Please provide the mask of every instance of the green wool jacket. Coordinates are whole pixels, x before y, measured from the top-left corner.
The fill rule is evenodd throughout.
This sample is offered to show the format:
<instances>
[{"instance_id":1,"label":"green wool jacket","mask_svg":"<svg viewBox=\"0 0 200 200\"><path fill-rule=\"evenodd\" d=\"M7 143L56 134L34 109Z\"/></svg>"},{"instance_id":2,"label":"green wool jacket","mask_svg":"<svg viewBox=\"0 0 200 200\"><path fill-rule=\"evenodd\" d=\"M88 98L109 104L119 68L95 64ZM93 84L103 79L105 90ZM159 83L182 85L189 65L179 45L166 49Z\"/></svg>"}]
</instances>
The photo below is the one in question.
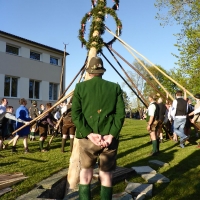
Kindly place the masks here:
<instances>
[{"instance_id":1,"label":"green wool jacket","mask_svg":"<svg viewBox=\"0 0 200 200\"><path fill-rule=\"evenodd\" d=\"M76 132L76 138L84 138L91 133L98 133L102 135L106 135L111 134L117 139L119 138L119 134L124 122L125 114L125 107L122 94L122 91L119 85L102 79L99 77L94 77L91 79L77 84L73 95L72 108L72 119L77 129Z\"/></svg>"}]
</instances>

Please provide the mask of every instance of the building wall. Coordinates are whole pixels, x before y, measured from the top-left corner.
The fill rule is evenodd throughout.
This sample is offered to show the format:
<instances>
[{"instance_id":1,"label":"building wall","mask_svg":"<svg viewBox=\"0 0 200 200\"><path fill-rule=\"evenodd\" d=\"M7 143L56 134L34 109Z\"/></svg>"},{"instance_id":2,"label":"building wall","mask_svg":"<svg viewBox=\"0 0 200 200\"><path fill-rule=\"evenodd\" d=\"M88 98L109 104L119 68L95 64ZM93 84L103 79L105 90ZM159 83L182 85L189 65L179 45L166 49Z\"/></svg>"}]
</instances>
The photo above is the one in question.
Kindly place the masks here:
<instances>
[{"instance_id":1,"label":"building wall","mask_svg":"<svg viewBox=\"0 0 200 200\"><path fill-rule=\"evenodd\" d=\"M49 81L55 83L59 83L60 79L61 67L42 62L37 60L29 59L11 54L0 52L0 73L17 77L27 77L31 79L38 80L42 80Z\"/></svg>"},{"instance_id":2,"label":"building wall","mask_svg":"<svg viewBox=\"0 0 200 200\"><path fill-rule=\"evenodd\" d=\"M29 108L32 99L29 99L29 79L41 82L40 83L40 88L39 99L37 99L38 105L42 103L45 104L48 102L54 103L56 101L49 100L49 83L58 84L58 93L59 91L59 87L63 54L52 50L47 47L42 46L29 42L31 41L26 41L10 37L11 36L4 36L0 34L0 99L4 98L8 98L9 105L11 105L16 109L19 105L18 103L20 98L26 98L28 103L27 105ZM18 88L17 97L4 97L4 84L5 76L18 77ZM13 46L19 47L19 55L9 54L11 53L6 53L6 44ZM35 60L30 58L30 50L35 52L40 53L40 60ZM50 64L50 55L58 59L58 65Z\"/></svg>"}]
</instances>

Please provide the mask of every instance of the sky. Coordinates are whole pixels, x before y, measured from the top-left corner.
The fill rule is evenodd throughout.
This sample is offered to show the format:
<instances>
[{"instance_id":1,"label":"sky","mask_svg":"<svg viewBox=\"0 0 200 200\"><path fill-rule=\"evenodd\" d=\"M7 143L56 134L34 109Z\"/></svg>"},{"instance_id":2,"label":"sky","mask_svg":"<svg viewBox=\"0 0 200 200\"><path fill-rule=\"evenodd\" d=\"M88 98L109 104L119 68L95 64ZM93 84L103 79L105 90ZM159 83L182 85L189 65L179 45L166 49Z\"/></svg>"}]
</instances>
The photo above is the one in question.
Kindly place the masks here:
<instances>
[{"instance_id":1,"label":"sky","mask_svg":"<svg viewBox=\"0 0 200 200\"><path fill-rule=\"evenodd\" d=\"M81 43L78 38L78 32L81 26L81 21L85 14L91 10L91 0L72 0L7 0L0 0L0 30L13 34L17 36L59 49L64 51L64 44L66 44L66 51L70 54L66 59L66 88L83 65L87 55L87 51L85 47L82 47ZM120 37L123 40L138 52L140 53L153 63L162 66L164 69L169 70L178 67L174 64L177 60L171 53L178 54L177 48L173 45L176 43L176 38L173 34L179 33L180 27L176 26L177 25L162 27L160 25L160 21L156 20L155 16L158 11L154 6L155 0L121 0L117 14L123 25L122 34ZM103 58L104 65L107 70L103 78L112 82L119 83L122 87L129 94L130 90L126 87L122 86L123 81ZM111 46L129 62L134 63L134 57L117 41ZM124 74L120 69L118 65L107 50L103 47L103 52L110 61L119 71L124 78ZM106 26L115 32L115 21L108 15L105 22ZM106 32L104 33L103 38L105 42L110 41L113 36ZM87 40L91 21L86 23L87 31L84 38ZM122 61L119 59L120 62L125 69L131 71L132 69ZM114 4L113 0L107 0L107 7L112 7ZM69 90L75 89L74 88L78 78Z\"/></svg>"}]
</instances>

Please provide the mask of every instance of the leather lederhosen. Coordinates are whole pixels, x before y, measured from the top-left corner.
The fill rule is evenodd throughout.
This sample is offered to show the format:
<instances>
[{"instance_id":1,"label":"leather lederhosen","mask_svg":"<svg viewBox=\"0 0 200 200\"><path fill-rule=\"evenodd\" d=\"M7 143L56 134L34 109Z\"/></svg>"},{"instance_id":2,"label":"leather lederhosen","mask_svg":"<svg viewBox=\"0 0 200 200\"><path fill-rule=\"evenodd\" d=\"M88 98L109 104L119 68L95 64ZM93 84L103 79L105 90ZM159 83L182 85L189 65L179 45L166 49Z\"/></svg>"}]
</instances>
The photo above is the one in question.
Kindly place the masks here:
<instances>
[{"instance_id":1,"label":"leather lederhosen","mask_svg":"<svg viewBox=\"0 0 200 200\"><path fill-rule=\"evenodd\" d=\"M75 135L75 132L76 128L73 122L72 123L71 110L71 105L67 105L67 110L64 114L63 112L63 119L62 134L65 135Z\"/></svg>"}]
</instances>

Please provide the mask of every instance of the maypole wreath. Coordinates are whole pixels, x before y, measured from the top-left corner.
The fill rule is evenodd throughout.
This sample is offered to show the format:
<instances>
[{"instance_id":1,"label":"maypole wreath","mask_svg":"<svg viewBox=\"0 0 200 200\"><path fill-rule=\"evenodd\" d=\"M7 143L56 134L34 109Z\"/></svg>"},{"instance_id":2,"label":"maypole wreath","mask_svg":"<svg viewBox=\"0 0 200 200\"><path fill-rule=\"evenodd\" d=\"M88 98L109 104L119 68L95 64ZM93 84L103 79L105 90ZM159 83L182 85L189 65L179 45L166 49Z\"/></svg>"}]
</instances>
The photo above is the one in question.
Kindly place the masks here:
<instances>
[{"instance_id":1,"label":"maypole wreath","mask_svg":"<svg viewBox=\"0 0 200 200\"><path fill-rule=\"evenodd\" d=\"M116 35L119 36L121 35L122 25L122 24L115 11L119 9L119 0L114 0L115 3L112 8L110 8L106 7L107 2L105 1L98 0L99 1L92 0L91 2L92 4L92 8L90 12L86 13L81 22L81 28L79 31L79 38L83 46L84 44L88 50L92 47L96 48L99 53L104 45L104 42L101 36L102 35L104 34L105 30L105 25L104 23L106 14L107 15L111 15L114 19L115 20L117 29L116 30ZM84 38L85 30L86 30L86 26L87 20L88 22L92 16L95 19L101 19L99 20L93 20L90 27L90 31L88 43ZM107 45L112 45L112 43L116 40L115 36L111 41L107 42ZM94 36L93 36L93 31L98 31L100 35Z\"/></svg>"}]
</instances>

